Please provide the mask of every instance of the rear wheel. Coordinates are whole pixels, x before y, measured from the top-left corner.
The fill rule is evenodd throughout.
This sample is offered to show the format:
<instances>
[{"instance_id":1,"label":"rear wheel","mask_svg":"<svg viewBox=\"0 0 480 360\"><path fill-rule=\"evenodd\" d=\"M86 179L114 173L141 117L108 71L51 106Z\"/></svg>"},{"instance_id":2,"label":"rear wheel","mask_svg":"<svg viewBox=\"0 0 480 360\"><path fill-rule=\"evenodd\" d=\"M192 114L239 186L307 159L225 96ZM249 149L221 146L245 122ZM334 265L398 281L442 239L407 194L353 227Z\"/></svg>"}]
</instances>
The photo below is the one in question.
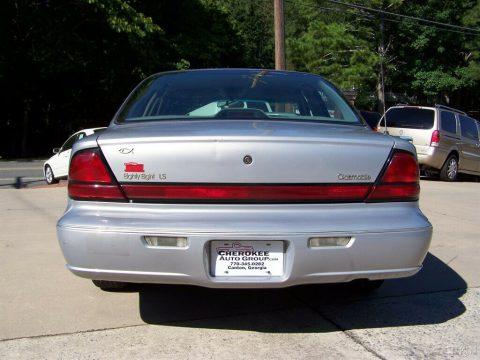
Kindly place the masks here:
<instances>
[{"instance_id":1,"label":"rear wheel","mask_svg":"<svg viewBox=\"0 0 480 360\"><path fill-rule=\"evenodd\" d=\"M127 285L127 283L121 282L112 281L96 280L92 280L93 284L103 290L117 290L124 289Z\"/></svg>"},{"instance_id":2,"label":"rear wheel","mask_svg":"<svg viewBox=\"0 0 480 360\"><path fill-rule=\"evenodd\" d=\"M451 182L456 180L458 175L458 160L456 156L452 154L447 159L442 168L440 172L440 179L444 181L448 181Z\"/></svg>"},{"instance_id":3,"label":"rear wheel","mask_svg":"<svg viewBox=\"0 0 480 360\"><path fill-rule=\"evenodd\" d=\"M46 164L45 169L45 180L47 184L51 185L59 182L59 180L55 178L52 170L50 166Z\"/></svg>"}]
</instances>

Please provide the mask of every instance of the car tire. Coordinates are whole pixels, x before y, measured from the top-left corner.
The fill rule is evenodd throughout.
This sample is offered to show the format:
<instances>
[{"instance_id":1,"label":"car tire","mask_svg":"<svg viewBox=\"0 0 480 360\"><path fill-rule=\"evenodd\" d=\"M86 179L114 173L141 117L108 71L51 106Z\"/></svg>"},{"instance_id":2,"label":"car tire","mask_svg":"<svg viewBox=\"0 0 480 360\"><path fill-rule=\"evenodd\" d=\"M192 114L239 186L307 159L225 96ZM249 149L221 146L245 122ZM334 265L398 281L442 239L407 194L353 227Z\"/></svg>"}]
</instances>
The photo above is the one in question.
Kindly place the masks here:
<instances>
[{"instance_id":1,"label":"car tire","mask_svg":"<svg viewBox=\"0 0 480 360\"><path fill-rule=\"evenodd\" d=\"M440 172L440 179L443 181L452 182L457 180L458 174L458 158L454 155L453 154L448 157L443 166Z\"/></svg>"},{"instance_id":2,"label":"car tire","mask_svg":"<svg viewBox=\"0 0 480 360\"><path fill-rule=\"evenodd\" d=\"M92 280L93 284L101 289L106 291L115 290L119 290L123 289L127 287L128 283L122 282L111 281L99 280Z\"/></svg>"},{"instance_id":3,"label":"car tire","mask_svg":"<svg viewBox=\"0 0 480 360\"><path fill-rule=\"evenodd\" d=\"M50 166L48 165L45 166L44 176L45 180L48 185L55 184L59 182L59 180L54 177L54 174Z\"/></svg>"}]
</instances>

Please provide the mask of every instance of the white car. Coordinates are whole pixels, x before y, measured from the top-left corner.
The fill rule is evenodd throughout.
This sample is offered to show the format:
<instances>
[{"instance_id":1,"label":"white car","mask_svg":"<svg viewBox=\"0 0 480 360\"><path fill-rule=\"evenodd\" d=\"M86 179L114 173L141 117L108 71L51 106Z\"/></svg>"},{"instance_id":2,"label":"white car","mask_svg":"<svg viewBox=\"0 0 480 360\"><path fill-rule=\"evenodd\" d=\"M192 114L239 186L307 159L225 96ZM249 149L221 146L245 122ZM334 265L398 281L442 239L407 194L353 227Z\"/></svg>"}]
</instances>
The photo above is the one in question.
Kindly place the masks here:
<instances>
[{"instance_id":1,"label":"white car","mask_svg":"<svg viewBox=\"0 0 480 360\"><path fill-rule=\"evenodd\" d=\"M54 155L44 163L44 178L48 185L56 183L61 179L66 179L68 174L69 165L72 146L76 141L105 129L105 127L84 129L77 132L70 136L60 148L54 148L53 151Z\"/></svg>"}]
</instances>

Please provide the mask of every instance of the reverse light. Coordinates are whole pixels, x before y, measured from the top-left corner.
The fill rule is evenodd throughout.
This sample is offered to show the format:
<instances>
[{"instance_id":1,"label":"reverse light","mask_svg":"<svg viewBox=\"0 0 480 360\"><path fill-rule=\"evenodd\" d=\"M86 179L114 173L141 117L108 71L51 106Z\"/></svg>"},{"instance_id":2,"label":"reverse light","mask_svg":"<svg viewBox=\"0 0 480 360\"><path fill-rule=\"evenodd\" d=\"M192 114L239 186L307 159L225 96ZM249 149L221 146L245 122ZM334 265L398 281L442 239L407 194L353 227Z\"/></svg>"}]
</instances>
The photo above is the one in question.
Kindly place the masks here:
<instances>
[{"instance_id":1,"label":"reverse light","mask_svg":"<svg viewBox=\"0 0 480 360\"><path fill-rule=\"evenodd\" d=\"M126 200L122 192L108 170L100 153L99 149L86 149L76 153L71 160L69 169L68 182L68 193L70 198L77 200L104 200L113 201Z\"/></svg>"},{"instance_id":2,"label":"reverse light","mask_svg":"<svg viewBox=\"0 0 480 360\"><path fill-rule=\"evenodd\" d=\"M431 137L430 146L437 147L439 146L440 138L440 134L438 130L434 130L432 133Z\"/></svg>"},{"instance_id":3,"label":"reverse light","mask_svg":"<svg viewBox=\"0 0 480 360\"><path fill-rule=\"evenodd\" d=\"M183 237L156 236L143 236L143 238L147 246L156 247L171 247L186 248L187 246L187 238Z\"/></svg>"},{"instance_id":4,"label":"reverse light","mask_svg":"<svg viewBox=\"0 0 480 360\"><path fill-rule=\"evenodd\" d=\"M313 237L308 239L308 245L310 248L327 247L339 247L343 246L343 247L348 245L352 239L352 237Z\"/></svg>"},{"instance_id":5,"label":"reverse light","mask_svg":"<svg viewBox=\"0 0 480 360\"><path fill-rule=\"evenodd\" d=\"M374 186L372 191L368 197L366 202L407 201L414 201L418 200L420 190L419 181L419 169L417 161L413 154L402 151L396 151L393 155L389 163L378 184Z\"/></svg>"}]
</instances>

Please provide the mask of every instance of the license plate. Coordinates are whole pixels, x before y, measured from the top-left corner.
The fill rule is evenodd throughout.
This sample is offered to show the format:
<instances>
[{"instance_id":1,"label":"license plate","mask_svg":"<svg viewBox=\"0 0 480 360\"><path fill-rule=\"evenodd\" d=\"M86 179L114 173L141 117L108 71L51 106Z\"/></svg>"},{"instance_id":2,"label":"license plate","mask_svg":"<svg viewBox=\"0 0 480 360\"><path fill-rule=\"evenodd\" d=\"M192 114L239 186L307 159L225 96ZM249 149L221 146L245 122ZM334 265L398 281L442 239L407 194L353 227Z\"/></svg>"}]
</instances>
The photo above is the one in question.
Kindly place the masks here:
<instances>
[{"instance_id":1,"label":"license plate","mask_svg":"<svg viewBox=\"0 0 480 360\"><path fill-rule=\"evenodd\" d=\"M284 247L283 241L212 241L210 249L211 268L213 276L229 276L233 277L238 276L279 276L283 275L284 269Z\"/></svg>"}]
</instances>

